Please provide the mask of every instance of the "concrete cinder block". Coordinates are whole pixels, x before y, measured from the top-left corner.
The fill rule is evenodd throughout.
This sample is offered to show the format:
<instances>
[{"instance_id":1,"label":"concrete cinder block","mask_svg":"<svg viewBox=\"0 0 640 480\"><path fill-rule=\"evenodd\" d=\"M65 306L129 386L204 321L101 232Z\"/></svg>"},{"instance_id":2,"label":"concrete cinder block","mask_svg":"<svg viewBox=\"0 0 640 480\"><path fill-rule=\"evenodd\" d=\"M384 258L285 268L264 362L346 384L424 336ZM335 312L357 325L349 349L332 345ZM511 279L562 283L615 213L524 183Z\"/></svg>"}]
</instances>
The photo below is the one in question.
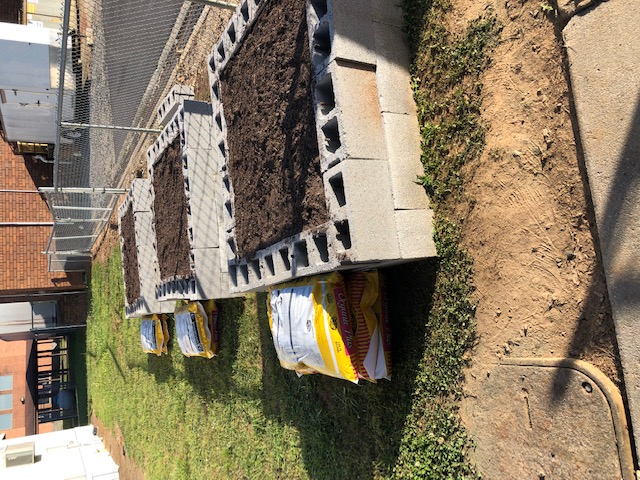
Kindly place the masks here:
<instances>
[{"instance_id":1,"label":"concrete cinder block","mask_svg":"<svg viewBox=\"0 0 640 480\"><path fill-rule=\"evenodd\" d=\"M348 228L351 241L351 254L353 261L364 262L400 258L400 250L395 230L395 224L392 189L388 164L385 160L378 161L355 159L347 159L324 174L325 194L328 198L334 197L331 201L343 206L330 209L337 219L345 219L348 223Z\"/></svg>"},{"instance_id":2,"label":"concrete cinder block","mask_svg":"<svg viewBox=\"0 0 640 480\"><path fill-rule=\"evenodd\" d=\"M176 84L171 89L167 95L162 101L157 110L157 121L162 129L173 117L177 111L181 100L186 99L194 98L194 90L192 86L187 85Z\"/></svg>"},{"instance_id":3,"label":"concrete cinder block","mask_svg":"<svg viewBox=\"0 0 640 480\"><path fill-rule=\"evenodd\" d=\"M195 293L191 299L198 300L228 298L238 296L230 292L229 288L230 282L227 272L222 272L222 265L226 263L226 259L219 248L209 248L205 249L195 249L193 252L196 265L195 282Z\"/></svg>"},{"instance_id":4,"label":"concrete cinder block","mask_svg":"<svg viewBox=\"0 0 640 480\"><path fill-rule=\"evenodd\" d=\"M338 119L339 140L344 149L347 156L362 159L386 159L386 154L382 122L378 98L376 75L374 71L360 68L353 65L336 61L329 67L332 73Z\"/></svg>"},{"instance_id":5,"label":"concrete cinder block","mask_svg":"<svg viewBox=\"0 0 640 480\"><path fill-rule=\"evenodd\" d=\"M401 258L404 260L413 260L438 256L433 237L433 211L426 209L419 210L396 210L394 214L395 216L396 226L400 247Z\"/></svg>"},{"instance_id":6,"label":"concrete cinder block","mask_svg":"<svg viewBox=\"0 0 640 480\"><path fill-rule=\"evenodd\" d=\"M390 113L383 113L383 121L389 158L389 167L392 184L395 209L424 209L429 208L429 199L423 187L416 183L418 176L423 175L424 171L421 161L421 139L416 115L409 115Z\"/></svg>"},{"instance_id":7,"label":"concrete cinder block","mask_svg":"<svg viewBox=\"0 0 640 480\"><path fill-rule=\"evenodd\" d=\"M192 240L193 248L211 248L220 246L220 229L224 227L221 221L222 207L221 198L216 197L215 193L220 193L222 183L218 174L192 181L192 185L196 185L192 192L189 202L190 214L188 218L190 232L192 236ZM208 195L201 194L200 187L209 189L212 193ZM197 185L201 183L201 187Z\"/></svg>"},{"instance_id":8,"label":"concrete cinder block","mask_svg":"<svg viewBox=\"0 0 640 480\"><path fill-rule=\"evenodd\" d=\"M185 141L186 145L196 149L209 148L211 144L212 108L210 103L190 100L184 100L181 105L182 111L180 117L184 131Z\"/></svg>"},{"instance_id":9,"label":"concrete cinder block","mask_svg":"<svg viewBox=\"0 0 640 480\"><path fill-rule=\"evenodd\" d=\"M330 60L337 59L371 65L376 65L375 41L373 33L373 23L371 15L371 0L328 0L328 13L331 18L329 25L331 36L331 51ZM322 26L322 18L319 25Z\"/></svg>"},{"instance_id":10,"label":"concrete cinder block","mask_svg":"<svg viewBox=\"0 0 640 480\"><path fill-rule=\"evenodd\" d=\"M411 86L409 50L404 33L400 27L374 22L374 31L378 58L376 72L381 112L403 113L416 116L416 107Z\"/></svg>"},{"instance_id":11,"label":"concrete cinder block","mask_svg":"<svg viewBox=\"0 0 640 480\"><path fill-rule=\"evenodd\" d=\"M152 201L150 191L150 181L147 179L133 179L130 191L132 196L133 206L133 213L144 212L150 212Z\"/></svg>"},{"instance_id":12,"label":"concrete cinder block","mask_svg":"<svg viewBox=\"0 0 640 480\"><path fill-rule=\"evenodd\" d=\"M191 299L195 291L195 280L191 278L185 279L174 279L162 282L156 286L156 297L163 302L174 302L178 300L187 300Z\"/></svg>"},{"instance_id":13,"label":"concrete cinder block","mask_svg":"<svg viewBox=\"0 0 640 480\"><path fill-rule=\"evenodd\" d=\"M402 0L370 0L371 4L371 15L374 22L382 23L402 28L404 27L404 15L402 7Z\"/></svg>"}]
</instances>

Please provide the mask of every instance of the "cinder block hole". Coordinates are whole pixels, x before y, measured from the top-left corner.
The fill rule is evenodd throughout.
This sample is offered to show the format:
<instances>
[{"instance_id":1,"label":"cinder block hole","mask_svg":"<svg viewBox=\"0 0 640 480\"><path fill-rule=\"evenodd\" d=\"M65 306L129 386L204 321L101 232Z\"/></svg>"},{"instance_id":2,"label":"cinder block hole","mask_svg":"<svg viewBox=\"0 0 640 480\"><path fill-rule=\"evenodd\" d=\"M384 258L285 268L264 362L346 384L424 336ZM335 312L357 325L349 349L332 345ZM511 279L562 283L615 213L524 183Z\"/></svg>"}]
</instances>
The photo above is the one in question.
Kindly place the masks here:
<instances>
[{"instance_id":1,"label":"cinder block hole","mask_svg":"<svg viewBox=\"0 0 640 480\"><path fill-rule=\"evenodd\" d=\"M323 62L329 55L331 50L330 33L328 22L323 22L318 27L313 36L313 56L312 61L319 63Z\"/></svg>"},{"instance_id":2,"label":"cinder block hole","mask_svg":"<svg viewBox=\"0 0 640 480\"><path fill-rule=\"evenodd\" d=\"M348 221L344 220L336 223L335 226L337 230L337 235L336 237L346 251L352 247Z\"/></svg>"},{"instance_id":3,"label":"cinder block hole","mask_svg":"<svg viewBox=\"0 0 640 480\"><path fill-rule=\"evenodd\" d=\"M329 179L329 182L332 188L333 192L340 207L344 206L346 203L344 184L342 173L338 173Z\"/></svg>"},{"instance_id":4,"label":"cinder block hole","mask_svg":"<svg viewBox=\"0 0 640 480\"><path fill-rule=\"evenodd\" d=\"M188 193L190 190L190 186L189 181L186 177L184 180L185 189Z\"/></svg>"},{"instance_id":5,"label":"cinder block hole","mask_svg":"<svg viewBox=\"0 0 640 480\"><path fill-rule=\"evenodd\" d=\"M230 192L230 180L227 174L223 178L223 184L226 190Z\"/></svg>"},{"instance_id":6,"label":"cinder block hole","mask_svg":"<svg viewBox=\"0 0 640 480\"><path fill-rule=\"evenodd\" d=\"M308 267L309 263L308 252L306 242L302 241L294 243L294 257L296 261L296 265L299 267Z\"/></svg>"},{"instance_id":7,"label":"cinder block hole","mask_svg":"<svg viewBox=\"0 0 640 480\"><path fill-rule=\"evenodd\" d=\"M316 98L321 110L322 114L326 115L335 108L335 95L331 75L327 74L316 86Z\"/></svg>"},{"instance_id":8,"label":"cinder block hole","mask_svg":"<svg viewBox=\"0 0 640 480\"><path fill-rule=\"evenodd\" d=\"M220 56L221 60L224 60L226 57L225 48L224 50L224 45L221 43L218 47L218 49L217 50Z\"/></svg>"},{"instance_id":9,"label":"cinder block hole","mask_svg":"<svg viewBox=\"0 0 640 480\"><path fill-rule=\"evenodd\" d=\"M224 141L220 143L219 142L218 148L219 146L219 149L222 154L222 155L226 157L226 149Z\"/></svg>"},{"instance_id":10,"label":"cinder block hole","mask_svg":"<svg viewBox=\"0 0 640 480\"><path fill-rule=\"evenodd\" d=\"M334 153L340 148L341 144L338 126L338 122L337 117L334 117L322 126L322 130L325 136L325 147L329 153Z\"/></svg>"},{"instance_id":11,"label":"cinder block hole","mask_svg":"<svg viewBox=\"0 0 640 480\"><path fill-rule=\"evenodd\" d=\"M259 261L258 259L257 259L250 261L250 265L251 269L256 277L260 280L262 277Z\"/></svg>"},{"instance_id":12,"label":"cinder block hole","mask_svg":"<svg viewBox=\"0 0 640 480\"><path fill-rule=\"evenodd\" d=\"M216 100L220 100L220 90L219 83L215 83L212 87L212 91Z\"/></svg>"},{"instance_id":13,"label":"cinder block hole","mask_svg":"<svg viewBox=\"0 0 640 480\"><path fill-rule=\"evenodd\" d=\"M211 72L215 72L216 68L215 67L215 60L213 56L212 56L209 61L209 65Z\"/></svg>"},{"instance_id":14,"label":"cinder block hole","mask_svg":"<svg viewBox=\"0 0 640 480\"><path fill-rule=\"evenodd\" d=\"M243 265L239 265L238 269L239 271L244 284L248 284L249 282L249 277L248 266L245 264L241 264Z\"/></svg>"},{"instance_id":15,"label":"cinder block hole","mask_svg":"<svg viewBox=\"0 0 640 480\"><path fill-rule=\"evenodd\" d=\"M229 276L232 283L234 287L237 287L238 285L237 270L237 266L235 265L229 265L228 270Z\"/></svg>"},{"instance_id":16,"label":"cinder block hole","mask_svg":"<svg viewBox=\"0 0 640 480\"><path fill-rule=\"evenodd\" d=\"M249 2L245 1L242 6L240 11L243 19L246 22L248 22L249 18L249 10L248 3Z\"/></svg>"},{"instance_id":17,"label":"cinder block hole","mask_svg":"<svg viewBox=\"0 0 640 480\"><path fill-rule=\"evenodd\" d=\"M316 15L319 19L323 17L327 12L327 1L325 0L311 0L311 4L314 10Z\"/></svg>"},{"instance_id":18,"label":"cinder block hole","mask_svg":"<svg viewBox=\"0 0 640 480\"><path fill-rule=\"evenodd\" d=\"M271 254L265 256L265 261L267 268L267 273L270 277L275 275L275 271L273 258Z\"/></svg>"},{"instance_id":19,"label":"cinder block hole","mask_svg":"<svg viewBox=\"0 0 640 480\"><path fill-rule=\"evenodd\" d=\"M285 270L289 271L291 270L291 266L289 256L288 250L287 248L279 249L279 253L283 262Z\"/></svg>"},{"instance_id":20,"label":"cinder block hole","mask_svg":"<svg viewBox=\"0 0 640 480\"><path fill-rule=\"evenodd\" d=\"M235 243L233 239L231 238L227 240L227 243L232 253L235 255L236 251Z\"/></svg>"},{"instance_id":21,"label":"cinder block hole","mask_svg":"<svg viewBox=\"0 0 640 480\"><path fill-rule=\"evenodd\" d=\"M218 113L215 118L216 123L220 131L222 131L222 117L220 113Z\"/></svg>"},{"instance_id":22,"label":"cinder block hole","mask_svg":"<svg viewBox=\"0 0 640 480\"><path fill-rule=\"evenodd\" d=\"M191 206L189 205L187 205L187 213L190 217L192 214Z\"/></svg>"},{"instance_id":23,"label":"cinder block hole","mask_svg":"<svg viewBox=\"0 0 640 480\"><path fill-rule=\"evenodd\" d=\"M189 236L192 243L194 242L193 228L189 228L188 231ZM191 255L192 259L192 263L194 260L193 255Z\"/></svg>"},{"instance_id":24,"label":"cinder block hole","mask_svg":"<svg viewBox=\"0 0 640 480\"><path fill-rule=\"evenodd\" d=\"M229 200L225 202L225 207L227 214L231 217L233 217L232 210L232 205L230 200Z\"/></svg>"},{"instance_id":25,"label":"cinder block hole","mask_svg":"<svg viewBox=\"0 0 640 480\"><path fill-rule=\"evenodd\" d=\"M258 6L261 0L253 0L254 5L257 6Z\"/></svg>"},{"instance_id":26,"label":"cinder block hole","mask_svg":"<svg viewBox=\"0 0 640 480\"><path fill-rule=\"evenodd\" d=\"M183 169L186 170L188 170L188 160L186 155L183 155L182 158Z\"/></svg>"},{"instance_id":27,"label":"cinder block hole","mask_svg":"<svg viewBox=\"0 0 640 480\"><path fill-rule=\"evenodd\" d=\"M235 43L236 41L236 34L235 27L232 23L229 28L227 32L229 38L232 43Z\"/></svg>"}]
</instances>

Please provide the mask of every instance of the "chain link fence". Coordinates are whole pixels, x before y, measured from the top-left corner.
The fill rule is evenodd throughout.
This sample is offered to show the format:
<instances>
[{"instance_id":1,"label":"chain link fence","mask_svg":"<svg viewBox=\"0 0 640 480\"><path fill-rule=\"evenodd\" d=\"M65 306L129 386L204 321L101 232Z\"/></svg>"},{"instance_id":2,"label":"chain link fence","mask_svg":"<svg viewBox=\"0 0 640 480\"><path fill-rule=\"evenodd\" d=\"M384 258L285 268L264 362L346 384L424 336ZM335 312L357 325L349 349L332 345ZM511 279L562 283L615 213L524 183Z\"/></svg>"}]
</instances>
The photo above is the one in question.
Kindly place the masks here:
<instances>
[{"instance_id":1,"label":"chain link fence","mask_svg":"<svg viewBox=\"0 0 640 480\"><path fill-rule=\"evenodd\" d=\"M73 270L89 259L91 248L108 222L120 195L129 187L125 183L128 165L141 160L159 132L156 121L156 108L173 84L180 79L176 68L190 61L189 56L194 44L201 43L212 45L216 33L207 29L205 23L208 15L217 15L219 21L229 17L234 6L226 2L196 2L176 0L64 0L61 16L61 51L58 91L57 130L53 188L43 189L54 218L54 226L46 253L50 255L50 270ZM203 63L199 68L206 71L203 58L192 58Z\"/></svg>"}]
</instances>

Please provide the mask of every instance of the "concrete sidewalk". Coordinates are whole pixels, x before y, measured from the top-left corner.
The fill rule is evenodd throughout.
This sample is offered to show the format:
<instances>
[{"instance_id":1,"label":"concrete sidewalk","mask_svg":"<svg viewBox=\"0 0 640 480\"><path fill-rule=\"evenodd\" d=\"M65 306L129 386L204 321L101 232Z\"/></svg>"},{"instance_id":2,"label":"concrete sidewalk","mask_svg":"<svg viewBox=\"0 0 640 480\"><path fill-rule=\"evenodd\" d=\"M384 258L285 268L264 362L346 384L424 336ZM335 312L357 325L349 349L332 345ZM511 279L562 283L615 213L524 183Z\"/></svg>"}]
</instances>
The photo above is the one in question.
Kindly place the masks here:
<instances>
[{"instance_id":1,"label":"concrete sidewalk","mask_svg":"<svg viewBox=\"0 0 640 480\"><path fill-rule=\"evenodd\" d=\"M636 0L611 0L600 4L573 17L563 31L570 67L570 75L580 134L594 207L602 257L610 298L636 449L640 446L640 338L638 331L640 324L640 42L637 37L640 23L640 2Z\"/></svg>"}]
</instances>

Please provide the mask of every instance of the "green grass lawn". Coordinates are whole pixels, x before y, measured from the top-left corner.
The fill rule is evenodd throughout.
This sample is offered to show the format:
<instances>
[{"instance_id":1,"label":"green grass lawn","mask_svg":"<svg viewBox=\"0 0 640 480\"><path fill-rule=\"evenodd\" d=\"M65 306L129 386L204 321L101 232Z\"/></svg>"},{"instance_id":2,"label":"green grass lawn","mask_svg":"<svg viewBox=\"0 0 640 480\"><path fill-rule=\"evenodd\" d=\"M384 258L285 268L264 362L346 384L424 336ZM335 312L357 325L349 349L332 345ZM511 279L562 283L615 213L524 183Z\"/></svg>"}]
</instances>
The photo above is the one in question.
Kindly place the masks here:
<instances>
[{"instance_id":1,"label":"green grass lawn","mask_svg":"<svg viewBox=\"0 0 640 480\"><path fill-rule=\"evenodd\" d=\"M94 265L92 275L92 310L87 327L87 372L90 409L111 429L117 424L125 437L128 452L150 478L361 478L401 476L418 469L421 456L456 456L455 462L462 462L464 437L446 403L422 401L437 394L442 385L426 386L433 374L447 365L432 366L426 353L432 341L445 347L447 332L440 328L428 335L429 302L434 288L436 262L428 262L387 270L390 281L394 326L394 381L358 385L318 375L300 378L279 366L268 327L265 295L251 296L244 300L220 301L221 355L211 360L183 357L174 339L170 340L168 356L158 357L142 353L137 320L124 320L120 251L115 249L107 263Z\"/></svg>"},{"instance_id":2,"label":"green grass lawn","mask_svg":"<svg viewBox=\"0 0 640 480\"><path fill-rule=\"evenodd\" d=\"M432 196L436 213L436 241L441 258L385 270L390 290L394 380L358 385L318 375L298 378L278 365L268 326L265 294L248 296L245 300L220 301L221 355L211 360L183 357L175 341L170 340L168 356L159 358L142 353L139 336L139 321L124 319L123 290L119 251L115 249L106 264L94 264L91 283L91 311L87 329L88 406L109 428L120 427L129 453L150 479L251 478L319 479L416 478L448 479L476 477L466 455L472 446L459 422L457 411L465 354L474 340L471 258L459 248L460 223L451 207L463 187L459 168L482 151L485 133L479 119L480 92L479 75L489 62L487 54L500 29L491 15L471 22L466 33L457 37L446 30L445 14L450 5L444 0L404 0L407 26L413 57L413 75L423 139L425 175L421 180Z\"/></svg>"}]
</instances>

